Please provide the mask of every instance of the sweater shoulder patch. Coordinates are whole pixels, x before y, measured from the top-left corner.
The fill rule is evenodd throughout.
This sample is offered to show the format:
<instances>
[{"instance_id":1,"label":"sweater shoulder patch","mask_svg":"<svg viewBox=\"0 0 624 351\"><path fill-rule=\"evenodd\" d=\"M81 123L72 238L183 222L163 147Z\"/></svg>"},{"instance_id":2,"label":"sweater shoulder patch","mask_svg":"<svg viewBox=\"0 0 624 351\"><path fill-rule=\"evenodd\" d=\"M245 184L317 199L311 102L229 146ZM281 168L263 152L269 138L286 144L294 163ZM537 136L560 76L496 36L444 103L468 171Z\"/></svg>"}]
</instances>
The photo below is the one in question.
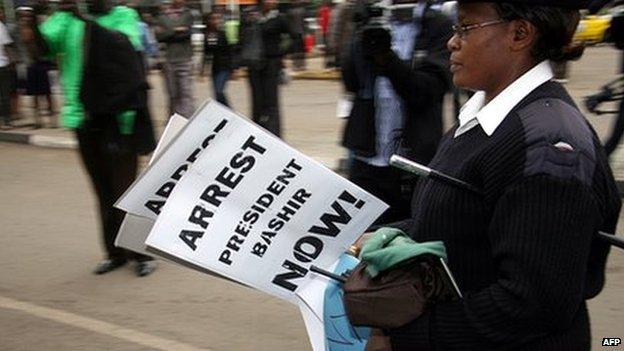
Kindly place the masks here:
<instances>
[{"instance_id":1,"label":"sweater shoulder patch","mask_svg":"<svg viewBox=\"0 0 624 351\"><path fill-rule=\"evenodd\" d=\"M596 163L596 153L593 141L593 134L586 120L578 109L562 100L554 98L542 98L531 103L517 112L524 128L527 149L526 162L523 173L527 176L539 174L546 174L566 179L575 178L586 184L591 184Z\"/></svg>"}]
</instances>

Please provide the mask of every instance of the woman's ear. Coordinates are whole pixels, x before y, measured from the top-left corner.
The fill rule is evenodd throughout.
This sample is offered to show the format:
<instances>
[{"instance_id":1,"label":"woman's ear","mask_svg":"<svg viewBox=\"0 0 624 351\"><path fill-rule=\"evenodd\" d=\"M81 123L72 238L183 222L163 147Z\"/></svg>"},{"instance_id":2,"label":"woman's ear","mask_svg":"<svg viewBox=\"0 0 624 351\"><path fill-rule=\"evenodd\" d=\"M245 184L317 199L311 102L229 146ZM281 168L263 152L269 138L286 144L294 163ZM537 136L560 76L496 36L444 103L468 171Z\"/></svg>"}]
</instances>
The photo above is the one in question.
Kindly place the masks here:
<instances>
[{"instance_id":1,"label":"woman's ear","mask_svg":"<svg viewBox=\"0 0 624 351\"><path fill-rule=\"evenodd\" d=\"M534 25L529 22L525 20L520 19L518 20L513 20L510 27L511 33L511 38L510 47L512 51L523 51L528 49L530 50L534 43L537 35L537 31Z\"/></svg>"}]
</instances>

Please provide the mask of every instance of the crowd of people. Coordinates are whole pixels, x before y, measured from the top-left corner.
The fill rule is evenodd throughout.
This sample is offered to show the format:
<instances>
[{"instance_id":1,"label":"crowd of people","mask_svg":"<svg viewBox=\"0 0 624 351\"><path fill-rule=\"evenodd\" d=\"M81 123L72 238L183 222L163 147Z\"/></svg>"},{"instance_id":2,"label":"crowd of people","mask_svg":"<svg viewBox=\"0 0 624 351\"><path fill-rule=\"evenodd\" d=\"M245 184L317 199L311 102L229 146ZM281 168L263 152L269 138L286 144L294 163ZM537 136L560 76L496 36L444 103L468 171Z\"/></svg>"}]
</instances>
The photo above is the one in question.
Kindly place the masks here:
<instances>
[{"instance_id":1,"label":"crowd of people","mask_svg":"<svg viewBox=\"0 0 624 351\"><path fill-rule=\"evenodd\" d=\"M571 43L583 0L549 0L459 1L458 11L451 16L440 7L424 0L397 7L390 15L376 16L365 1L346 1L334 9L326 1L318 11L321 38L326 48L326 65L340 67L345 92L352 96L353 105L343 134L343 144L349 151L348 178L391 206L375 224L400 230L418 242L440 241L445 244L448 264L464 294L461 300L431 302L418 318L405 325L383 331L395 350L445 349L584 350L590 349L590 326L586 302L602 290L609 245L594 238L598 231L614 233L622 203L605 152L592 128L554 75L551 63L579 57L581 49ZM98 197L107 257L96 266L95 274L107 273L134 259L138 276L148 275L156 268L151 258L115 247L113 242L123 216L112 204L135 179L138 155L151 152L155 145L148 105L146 73L155 60L162 70L169 98L169 111L190 118L196 107L192 78L194 74L192 39L194 16L183 0L175 0L157 12L141 12L103 0L91 0L87 14L80 11L75 0L62 0L58 11L47 15L35 8L19 11L18 38L12 39L3 24L0 28L1 109L6 127L10 127L11 62L11 52L21 53L26 69L26 93L35 97L50 96L50 81L43 78L51 67L58 64L64 96L60 124L75 131L82 160ZM291 54L296 70L305 68L305 30L303 4L297 1L287 13L279 12L277 0L260 0L257 6L246 9L239 23L226 11L216 11L205 17L203 55L211 61L211 75L216 100L229 106L226 85L235 69L246 66L251 93L253 122L280 137L279 87L286 55ZM391 167L389 158L397 153L471 184L476 191L470 192L432 178L418 180ZM442 122L443 98L456 87L471 91L454 127L443 134ZM116 79L93 87L99 76L113 72ZM48 98L50 112L55 109Z\"/></svg>"},{"instance_id":2,"label":"crowd of people","mask_svg":"<svg viewBox=\"0 0 624 351\"><path fill-rule=\"evenodd\" d=\"M17 8L17 22L12 26L6 26L3 12L0 8L0 54L1 96L0 109L3 121L2 129L9 129L13 127L13 117L19 117L18 102L20 94L31 98L34 109L34 128L40 128L44 126L42 116L45 112L49 117L48 127L53 128L58 127L54 103L51 92L49 72L56 67L53 62L36 56L32 45L27 44L30 34L28 30L33 23L39 20L31 8ZM42 101L46 103L44 112L40 109Z\"/></svg>"},{"instance_id":3,"label":"crowd of people","mask_svg":"<svg viewBox=\"0 0 624 351\"><path fill-rule=\"evenodd\" d=\"M183 0L166 1L158 8L132 8L123 2L98 0L88 1L86 11L74 0L62 0L55 9L45 1L36 1L16 9L16 23L8 26L4 17L0 18L0 109L3 130L15 128L13 121L20 116L17 102L21 96L33 96L35 129L43 126L41 104L45 102L51 128L60 126L74 130L83 164L90 178L99 202L102 239L107 255L95 268L95 274L104 274L125 265L129 261L137 261L136 271L139 276L148 275L157 267L151 257L130 252L114 246L114 240L123 219L123 213L113 207L115 201L136 177L139 155L150 153L156 142L149 108L148 77L149 73L162 75L167 93L169 115L177 114L190 118L197 107L193 91L195 74L204 75L209 64L215 100L229 107L226 89L227 83L235 69L246 68L251 94L253 121L279 137L281 133L279 101L279 86L284 78L284 58L291 54L294 69L303 69L305 65L306 10L304 2L297 2L284 14L279 11L277 0L265 0L244 9L240 20L218 6L198 23L198 18ZM323 42L329 48L330 6L327 2L319 12ZM199 29L202 35L201 66L196 68L194 59L196 54L192 39ZM57 84L63 94L62 105L57 108L51 95L52 86ZM56 72L59 80L51 81L50 71Z\"/></svg>"},{"instance_id":4,"label":"crowd of people","mask_svg":"<svg viewBox=\"0 0 624 351\"><path fill-rule=\"evenodd\" d=\"M140 30L139 45L147 71L158 70L162 73L168 98L169 113L190 117L198 104L194 99L193 78L198 74L202 76L208 73L207 66L211 66L210 70L215 100L229 106L226 91L227 82L238 68L248 69L253 105L251 113L253 119L278 136L280 132L279 121L278 84L286 79L284 72L286 54L292 61L292 71L298 71L306 69L306 56L315 48L324 53L326 67L340 67L343 53L347 52L354 29L353 12L355 1L349 0L337 5L325 0L315 12L310 11L310 3L303 0L295 0L282 14L275 0L260 1L255 5L243 7L239 15L221 6L215 6L212 12L200 17L198 12L189 8L184 0L167 0L157 7L136 7ZM8 130L15 127L13 122L27 115L30 104L34 110L32 128L48 127L55 128L61 125L51 92L59 88L57 61L38 57L30 43L29 30L33 23L41 24L56 10L45 0L27 2L32 6L19 6L15 12L15 21L8 23L0 11L0 74L7 76L3 83L1 127ZM133 1L114 1L117 6L132 7ZM201 51L193 40L193 35L203 38ZM310 16L316 17L317 29L310 25ZM42 115L49 115L49 123L43 124ZM6 96L10 96L10 101L6 103ZM197 65L199 55L201 64Z\"/></svg>"}]
</instances>

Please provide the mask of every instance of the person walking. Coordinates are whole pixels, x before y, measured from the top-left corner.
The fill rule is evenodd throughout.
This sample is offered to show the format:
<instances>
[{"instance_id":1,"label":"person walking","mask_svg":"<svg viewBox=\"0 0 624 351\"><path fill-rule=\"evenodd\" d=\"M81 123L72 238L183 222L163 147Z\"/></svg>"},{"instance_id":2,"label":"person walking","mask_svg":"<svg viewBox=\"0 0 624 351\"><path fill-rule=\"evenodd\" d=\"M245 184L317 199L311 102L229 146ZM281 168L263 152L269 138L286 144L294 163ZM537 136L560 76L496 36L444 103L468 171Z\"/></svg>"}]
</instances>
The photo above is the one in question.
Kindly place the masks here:
<instances>
[{"instance_id":1,"label":"person walking","mask_svg":"<svg viewBox=\"0 0 624 351\"><path fill-rule=\"evenodd\" d=\"M346 90L354 95L354 104L344 130L343 145L348 148L351 158L348 169L348 179L387 203L391 207L377 220L376 224L388 223L403 219L409 215L409 201L414 180L389 164L392 155L399 154L425 164L432 159L442 134L442 114L444 97L451 85L446 43L452 32L452 23L438 10L430 8L426 1L421 1L411 7L394 10L390 32L380 28L368 28L358 32L353 38L352 50L342 68Z\"/></svg>"},{"instance_id":2,"label":"person walking","mask_svg":"<svg viewBox=\"0 0 624 351\"><path fill-rule=\"evenodd\" d=\"M116 83L123 81L124 77L113 76L95 77L91 61L94 55L114 55L136 65L138 72L142 68L139 56L140 44L139 18L137 12L125 6L111 6L108 0L94 0L89 3L88 10L95 24L81 14L75 0L62 0L57 11L38 27L33 27L35 41L42 55L60 58L61 83L65 95L61 113L61 122L64 127L73 129L77 137L80 156L94 188L98 201L103 240L107 257L96 265L94 274L102 274L115 270L131 260L138 261L135 270L138 276L147 276L157 267L151 257L131 252L115 246L114 242L125 214L113 206L115 202L133 182L136 177L139 151L137 138L143 115L136 110L123 110L119 113L95 112L93 105L101 108L109 103L102 95L120 93L112 90L108 81ZM145 84L139 81L128 93L132 96L138 95ZM119 43L126 44L129 51L116 51L100 45L112 45L119 50ZM114 67L128 73L128 67ZM124 90L125 86L115 85L116 90ZM125 41L120 40L118 33L124 34ZM99 68L109 62L99 62ZM143 153L154 148L151 144ZM104 28L115 29L107 32Z\"/></svg>"},{"instance_id":3,"label":"person walking","mask_svg":"<svg viewBox=\"0 0 624 351\"><path fill-rule=\"evenodd\" d=\"M221 17L219 13L213 12L208 16L206 30L204 34L204 58L201 71L201 75L203 75L205 66L209 59L211 62L211 73L214 93L216 100L226 106L230 106L227 98L225 94L225 87L231 76L234 63L234 56L233 47L228 41L225 31L221 29Z\"/></svg>"},{"instance_id":4,"label":"person walking","mask_svg":"<svg viewBox=\"0 0 624 351\"><path fill-rule=\"evenodd\" d=\"M156 66L156 61L158 60L159 52L159 46L158 42L155 37L153 29L153 25L154 19L152 14L147 10L143 10L140 14L141 20L139 23L141 35L141 42L143 50L144 61L145 67L147 72Z\"/></svg>"},{"instance_id":5,"label":"person walking","mask_svg":"<svg viewBox=\"0 0 624 351\"><path fill-rule=\"evenodd\" d=\"M249 12L247 25L243 31L241 59L248 69L252 98L252 117L253 121L278 137L281 135L281 125L279 103L279 92L278 88L283 55L291 51L291 46L296 38L286 18L279 13L276 0L261 0L259 4L261 13L257 14L253 12ZM286 33L289 37L291 44L286 46L282 38Z\"/></svg>"},{"instance_id":6,"label":"person walking","mask_svg":"<svg viewBox=\"0 0 624 351\"><path fill-rule=\"evenodd\" d=\"M169 96L169 109L170 115L177 113L185 117L190 118L195 111L195 103L193 93L193 51L191 43L191 28L193 24L193 17L190 11L186 6L185 0L174 0L171 4L159 18L155 30L157 41L165 43L166 47L165 57L164 72L166 76L166 83Z\"/></svg>"},{"instance_id":7,"label":"person walking","mask_svg":"<svg viewBox=\"0 0 624 351\"><path fill-rule=\"evenodd\" d=\"M52 67L52 63L39 57L38 58L36 45L30 36L32 36L32 30L33 22L37 21L36 17L32 8L22 8L18 13L19 32L24 48L23 60L26 66L25 89L25 95L32 96L34 104L35 122L34 128L37 129L43 127L40 108L40 98L44 98L47 103L48 113L50 120L49 126L52 128L58 127L58 123L55 118L54 105L52 100L50 83L48 73Z\"/></svg>"}]
</instances>

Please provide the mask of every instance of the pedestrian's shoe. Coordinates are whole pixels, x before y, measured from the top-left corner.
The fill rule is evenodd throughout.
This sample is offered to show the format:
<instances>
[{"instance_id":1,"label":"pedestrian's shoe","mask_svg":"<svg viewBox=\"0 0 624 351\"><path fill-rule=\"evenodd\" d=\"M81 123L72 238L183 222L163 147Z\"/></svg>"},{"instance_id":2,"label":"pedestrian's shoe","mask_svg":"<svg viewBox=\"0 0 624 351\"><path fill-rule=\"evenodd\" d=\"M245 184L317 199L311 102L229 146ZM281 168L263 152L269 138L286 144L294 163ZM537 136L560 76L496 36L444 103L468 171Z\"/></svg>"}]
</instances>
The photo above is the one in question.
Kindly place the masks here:
<instances>
[{"instance_id":1,"label":"pedestrian's shoe","mask_svg":"<svg viewBox=\"0 0 624 351\"><path fill-rule=\"evenodd\" d=\"M100 262L99 262L95 269L93 273L98 275L107 273L112 271L124 265L127 261L124 259L106 259Z\"/></svg>"},{"instance_id":2,"label":"pedestrian's shoe","mask_svg":"<svg viewBox=\"0 0 624 351\"><path fill-rule=\"evenodd\" d=\"M150 261L146 261L138 262L136 267L135 269L137 276L142 277L146 276L150 274L156 269L157 265L155 261L151 260Z\"/></svg>"}]
</instances>

